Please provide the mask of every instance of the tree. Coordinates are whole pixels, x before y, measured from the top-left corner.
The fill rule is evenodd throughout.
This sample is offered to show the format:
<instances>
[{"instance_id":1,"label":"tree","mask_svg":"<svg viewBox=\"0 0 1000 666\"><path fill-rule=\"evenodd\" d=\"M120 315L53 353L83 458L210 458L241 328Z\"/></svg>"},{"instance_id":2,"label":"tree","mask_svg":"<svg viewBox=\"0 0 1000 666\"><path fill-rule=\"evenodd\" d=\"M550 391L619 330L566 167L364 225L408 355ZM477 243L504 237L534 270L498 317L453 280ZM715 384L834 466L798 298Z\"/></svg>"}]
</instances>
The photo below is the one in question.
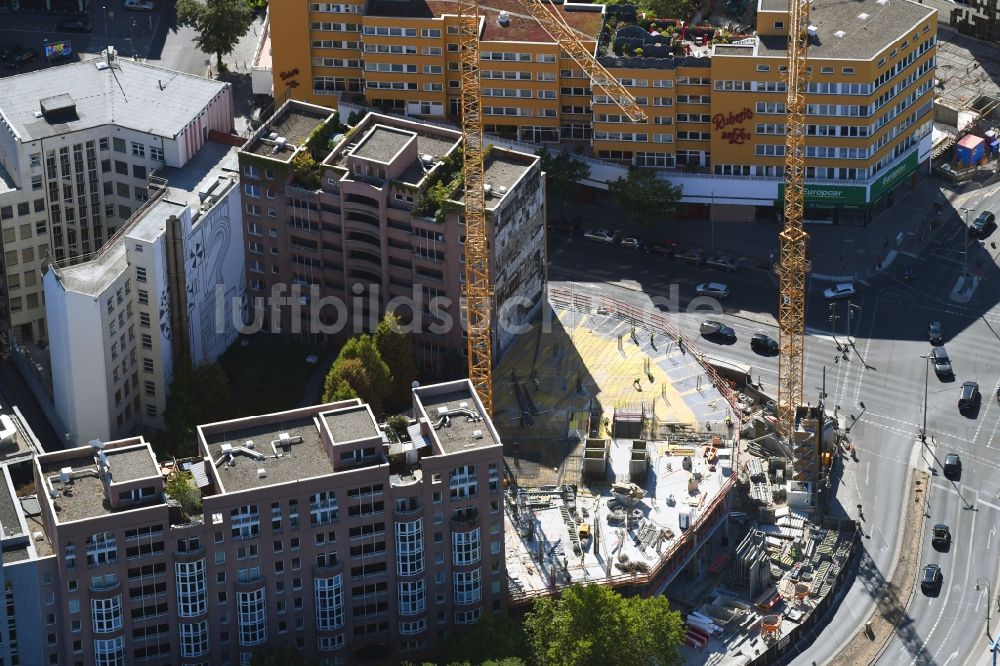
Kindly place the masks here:
<instances>
[{"instance_id":1,"label":"tree","mask_svg":"<svg viewBox=\"0 0 1000 666\"><path fill-rule=\"evenodd\" d=\"M177 0L176 7L178 24L192 27L197 33L193 41L203 52L216 55L219 68L223 69L222 57L233 52L239 41L249 29L253 21L253 14L246 0L207 0L203 3L199 0Z\"/></svg>"},{"instance_id":2,"label":"tree","mask_svg":"<svg viewBox=\"0 0 1000 666\"><path fill-rule=\"evenodd\" d=\"M251 666L287 666L294 664L301 666L317 666L318 662L315 658L308 657L291 645L284 642L282 645L274 647L270 646L265 647L256 651L250 661Z\"/></svg>"},{"instance_id":3,"label":"tree","mask_svg":"<svg viewBox=\"0 0 1000 666\"><path fill-rule=\"evenodd\" d=\"M197 454L196 427L201 424L223 420L231 415L231 406L228 380L221 366L215 363L194 367L185 358L175 366L165 414L166 442L166 454L182 456Z\"/></svg>"},{"instance_id":4,"label":"tree","mask_svg":"<svg viewBox=\"0 0 1000 666\"><path fill-rule=\"evenodd\" d=\"M615 203L626 210L633 221L646 226L650 226L674 212L682 194L682 187L673 185L666 180L657 178L655 171L646 169L636 168L630 170L627 177L619 178L609 183L609 190Z\"/></svg>"},{"instance_id":5,"label":"tree","mask_svg":"<svg viewBox=\"0 0 1000 666\"><path fill-rule=\"evenodd\" d=\"M308 150L302 150L295 154L290 161L293 178L297 185L309 190L316 190L320 188L321 182L320 166L312 155Z\"/></svg>"},{"instance_id":6,"label":"tree","mask_svg":"<svg viewBox=\"0 0 1000 666\"><path fill-rule=\"evenodd\" d=\"M680 19L686 21L690 20L693 15L695 10L695 6L692 0L648 0L647 5L650 12L657 18L671 18Z\"/></svg>"},{"instance_id":7,"label":"tree","mask_svg":"<svg viewBox=\"0 0 1000 666\"><path fill-rule=\"evenodd\" d=\"M391 389L392 381L392 373L381 357L373 337L363 333L347 341L338 354L330 369L325 380L323 398L324 402L356 397L369 403L377 418L383 413L385 400Z\"/></svg>"},{"instance_id":8,"label":"tree","mask_svg":"<svg viewBox=\"0 0 1000 666\"><path fill-rule=\"evenodd\" d=\"M176 469L165 481L165 493L179 503L184 514L188 516L194 516L200 512L202 508L201 494L193 483L193 475L189 472L180 469Z\"/></svg>"},{"instance_id":9,"label":"tree","mask_svg":"<svg viewBox=\"0 0 1000 666\"><path fill-rule=\"evenodd\" d=\"M576 585L569 588L557 599L540 598L525 619L525 627L534 662L551 666L631 666L635 664L666 666L680 663L679 646L683 639L683 626L679 613L670 610L668 601L662 595L649 598L632 597L626 598L609 588L594 584Z\"/></svg>"},{"instance_id":10,"label":"tree","mask_svg":"<svg viewBox=\"0 0 1000 666\"><path fill-rule=\"evenodd\" d=\"M411 403L412 382L417 379L417 368L413 348L412 335L403 331L398 317L392 312L387 312L379 324L374 334L376 346L381 357L393 375L392 387L388 397L389 407L394 410L405 410Z\"/></svg>"},{"instance_id":11,"label":"tree","mask_svg":"<svg viewBox=\"0 0 1000 666\"><path fill-rule=\"evenodd\" d=\"M521 663L529 656L528 644L522 624L505 615L485 614L477 624L467 626L461 631L456 631L449 636L445 647L446 658L449 663L457 662L474 664L497 663L506 663L509 658Z\"/></svg>"},{"instance_id":12,"label":"tree","mask_svg":"<svg viewBox=\"0 0 1000 666\"><path fill-rule=\"evenodd\" d=\"M547 193L558 202L560 209L560 219L565 219L565 207L566 199L576 193L579 187L579 181L588 178L591 172L589 167L586 163L572 155L565 149L558 153L552 153L544 147L538 152L541 162L541 168L546 174L546 185Z\"/></svg>"}]
</instances>

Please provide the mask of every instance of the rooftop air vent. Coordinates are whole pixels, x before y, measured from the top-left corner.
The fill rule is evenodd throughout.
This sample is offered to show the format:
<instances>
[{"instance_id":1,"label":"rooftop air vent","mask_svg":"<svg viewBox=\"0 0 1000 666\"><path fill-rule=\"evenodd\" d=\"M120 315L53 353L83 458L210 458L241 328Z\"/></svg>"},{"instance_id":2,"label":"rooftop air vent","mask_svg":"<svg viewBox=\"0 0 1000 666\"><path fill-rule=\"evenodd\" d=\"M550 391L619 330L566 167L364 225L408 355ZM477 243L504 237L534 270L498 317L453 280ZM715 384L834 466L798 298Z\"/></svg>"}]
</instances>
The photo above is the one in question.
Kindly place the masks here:
<instances>
[{"instance_id":1,"label":"rooftop air vent","mask_svg":"<svg viewBox=\"0 0 1000 666\"><path fill-rule=\"evenodd\" d=\"M43 532L39 531L35 531L33 534L34 540L37 542L42 542L45 540L45 536Z\"/></svg>"},{"instance_id":2,"label":"rooftop air vent","mask_svg":"<svg viewBox=\"0 0 1000 666\"><path fill-rule=\"evenodd\" d=\"M510 22L509 13L506 11L500 11L497 21L499 25L504 26L504 27L509 26Z\"/></svg>"},{"instance_id":3,"label":"rooftop air vent","mask_svg":"<svg viewBox=\"0 0 1000 666\"><path fill-rule=\"evenodd\" d=\"M889 4L889 0L876 0L876 4L877 4L881 6L886 6Z\"/></svg>"},{"instance_id":4,"label":"rooftop air vent","mask_svg":"<svg viewBox=\"0 0 1000 666\"><path fill-rule=\"evenodd\" d=\"M267 138L272 141L278 140L279 136L277 132L272 132L270 133L269 133Z\"/></svg>"},{"instance_id":5,"label":"rooftop air vent","mask_svg":"<svg viewBox=\"0 0 1000 666\"><path fill-rule=\"evenodd\" d=\"M463 401L459 403L459 408L462 409L467 409L469 405L468 402L464 401Z\"/></svg>"},{"instance_id":6,"label":"rooftop air vent","mask_svg":"<svg viewBox=\"0 0 1000 666\"><path fill-rule=\"evenodd\" d=\"M834 33L834 36L838 38L842 38L846 36L846 32L842 30L839 30Z\"/></svg>"},{"instance_id":7,"label":"rooftop air vent","mask_svg":"<svg viewBox=\"0 0 1000 666\"><path fill-rule=\"evenodd\" d=\"M482 439L483 437L483 431L478 429L473 431L472 436L476 439Z\"/></svg>"},{"instance_id":8,"label":"rooftop air vent","mask_svg":"<svg viewBox=\"0 0 1000 666\"><path fill-rule=\"evenodd\" d=\"M52 499L57 499L59 496L59 490L53 488L49 490L49 497Z\"/></svg>"},{"instance_id":9,"label":"rooftop air vent","mask_svg":"<svg viewBox=\"0 0 1000 666\"><path fill-rule=\"evenodd\" d=\"M267 474L265 468L258 468L257 470L257 474L258 478L262 479L266 478Z\"/></svg>"},{"instance_id":10,"label":"rooftop air vent","mask_svg":"<svg viewBox=\"0 0 1000 666\"><path fill-rule=\"evenodd\" d=\"M484 192L487 197L491 195L493 188L492 184L488 183L484 184Z\"/></svg>"},{"instance_id":11,"label":"rooftop air vent","mask_svg":"<svg viewBox=\"0 0 1000 666\"><path fill-rule=\"evenodd\" d=\"M233 450L232 445L228 443L224 443L220 445L220 449L223 454L231 454Z\"/></svg>"},{"instance_id":12,"label":"rooftop air vent","mask_svg":"<svg viewBox=\"0 0 1000 666\"><path fill-rule=\"evenodd\" d=\"M818 32L818 28L817 27L813 25L809 25L807 28L807 32L809 37L816 37Z\"/></svg>"},{"instance_id":13,"label":"rooftop air vent","mask_svg":"<svg viewBox=\"0 0 1000 666\"><path fill-rule=\"evenodd\" d=\"M505 186L500 186L496 188L498 194L502 196L507 193L508 188Z\"/></svg>"},{"instance_id":14,"label":"rooftop air vent","mask_svg":"<svg viewBox=\"0 0 1000 666\"><path fill-rule=\"evenodd\" d=\"M437 408L437 414L440 416L444 416L448 414L448 407L446 406L441 406Z\"/></svg>"},{"instance_id":15,"label":"rooftop air vent","mask_svg":"<svg viewBox=\"0 0 1000 666\"><path fill-rule=\"evenodd\" d=\"M64 484L69 483L71 477L72 471L72 467L64 467L60 469L59 478L60 482Z\"/></svg>"},{"instance_id":16,"label":"rooftop air vent","mask_svg":"<svg viewBox=\"0 0 1000 666\"><path fill-rule=\"evenodd\" d=\"M253 440L246 440L244 444L245 448L247 448L253 450L255 445L254 444Z\"/></svg>"},{"instance_id":17,"label":"rooftop air vent","mask_svg":"<svg viewBox=\"0 0 1000 666\"><path fill-rule=\"evenodd\" d=\"M287 433L280 433L279 436L279 440L284 441L285 441L290 439L290 435L286 432Z\"/></svg>"},{"instance_id":18,"label":"rooftop air vent","mask_svg":"<svg viewBox=\"0 0 1000 666\"><path fill-rule=\"evenodd\" d=\"M99 439L89 440L89 445L95 449L99 450L104 448L104 442Z\"/></svg>"},{"instance_id":19,"label":"rooftop air vent","mask_svg":"<svg viewBox=\"0 0 1000 666\"><path fill-rule=\"evenodd\" d=\"M862 20L863 21L867 20L870 16L868 13L863 13L858 14L858 19Z\"/></svg>"}]
</instances>

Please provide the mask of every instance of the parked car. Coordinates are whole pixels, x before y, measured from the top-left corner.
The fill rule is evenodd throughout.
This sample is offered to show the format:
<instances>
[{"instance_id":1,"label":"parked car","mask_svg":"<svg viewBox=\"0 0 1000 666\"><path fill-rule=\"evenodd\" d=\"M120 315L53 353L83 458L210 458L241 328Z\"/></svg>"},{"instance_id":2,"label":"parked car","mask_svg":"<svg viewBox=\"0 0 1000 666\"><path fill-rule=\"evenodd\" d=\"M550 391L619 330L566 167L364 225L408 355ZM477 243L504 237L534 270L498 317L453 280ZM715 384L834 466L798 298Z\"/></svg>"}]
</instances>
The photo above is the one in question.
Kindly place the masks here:
<instances>
[{"instance_id":1,"label":"parked car","mask_svg":"<svg viewBox=\"0 0 1000 666\"><path fill-rule=\"evenodd\" d=\"M16 69L30 62L37 60L38 54L36 50L31 48L21 50L8 57L5 61L5 66L9 69Z\"/></svg>"},{"instance_id":2,"label":"parked car","mask_svg":"<svg viewBox=\"0 0 1000 666\"><path fill-rule=\"evenodd\" d=\"M928 336L929 340L932 345L939 345L943 343L943 327L941 321L931 321L928 327Z\"/></svg>"},{"instance_id":3,"label":"parked car","mask_svg":"<svg viewBox=\"0 0 1000 666\"><path fill-rule=\"evenodd\" d=\"M736 272L739 268L739 264L734 258L724 255L717 255L706 260L706 265L724 270L728 272Z\"/></svg>"},{"instance_id":4,"label":"parked car","mask_svg":"<svg viewBox=\"0 0 1000 666\"><path fill-rule=\"evenodd\" d=\"M699 296L706 296L721 299L728 297L730 291L727 285L722 283L710 282L708 283L701 283L696 286L696 294Z\"/></svg>"},{"instance_id":5,"label":"parked car","mask_svg":"<svg viewBox=\"0 0 1000 666\"><path fill-rule=\"evenodd\" d=\"M932 539L932 546L939 550L947 550L950 545L951 539L950 528L944 524L938 524L933 526Z\"/></svg>"},{"instance_id":6,"label":"parked car","mask_svg":"<svg viewBox=\"0 0 1000 666\"><path fill-rule=\"evenodd\" d=\"M946 455L943 470L944 475L947 479L956 480L960 478L962 470L962 465L961 460L958 454L952 453Z\"/></svg>"},{"instance_id":7,"label":"parked car","mask_svg":"<svg viewBox=\"0 0 1000 666\"><path fill-rule=\"evenodd\" d=\"M645 248L645 245L639 237L635 236L625 236L620 242L621 246L627 248L637 250L641 250Z\"/></svg>"},{"instance_id":8,"label":"parked car","mask_svg":"<svg viewBox=\"0 0 1000 666\"><path fill-rule=\"evenodd\" d=\"M704 254L699 250L686 250L682 249L675 252L674 256L677 260L694 265L700 265L704 264L706 260Z\"/></svg>"},{"instance_id":9,"label":"parked car","mask_svg":"<svg viewBox=\"0 0 1000 666\"><path fill-rule=\"evenodd\" d=\"M587 231L583 236L589 240L609 244L615 244L618 235L616 231L600 228Z\"/></svg>"},{"instance_id":10,"label":"parked car","mask_svg":"<svg viewBox=\"0 0 1000 666\"><path fill-rule=\"evenodd\" d=\"M981 400L981 394L979 388L978 383L973 381L967 381L962 384L960 397L958 403L958 408L961 413L965 413L973 411L979 407Z\"/></svg>"},{"instance_id":11,"label":"parked car","mask_svg":"<svg viewBox=\"0 0 1000 666\"><path fill-rule=\"evenodd\" d=\"M923 574L921 581L921 589L926 594L933 594L939 591L942 583L942 574L939 565L935 564L929 564L924 567Z\"/></svg>"},{"instance_id":12,"label":"parked car","mask_svg":"<svg viewBox=\"0 0 1000 666\"><path fill-rule=\"evenodd\" d=\"M25 50L23 46L18 43L13 42L0 49L0 60L4 61L13 55L22 51Z\"/></svg>"},{"instance_id":13,"label":"parked car","mask_svg":"<svg viewBox=\"0 0 1000 666\"><path fill-rule=\"evenodd\" d=\"M124 0L124 9L128 10L145 11L151 11L155 9L154 3L150 0Z\"/></svg>"},{"instance_id":14,"label":"parked car","mask_svg":"<svg viewBox=\"0 0 1000 666\"><path fill-rule=\"evenodd\" d=\"M647 243L646 248L645 248L648 253L664 256L673 256L676 252L678 246L676 242L666 239L658 239Z\"/></svg>"},{"instance_id":15,"label":"parked car","mask_svg":"<svg viewBox=\"0 0 1000 666\"><path fill-rule=\"evenodd\" d=\"M549 232L567 235L576 235L578 231L577 226L568 221L561 221L559 222L552 222L547 225Z\"/></svg>"},{"instance_id":16,"label":"parked car","mask_svg":"<svg viewBox=\"0 0 1000 666\"><path fill-rule=\"evenodd\" d=\"M854 296L856 292L853 283L839 283L823 291L824 297L828 300L840 300Z\"/></svg>"},{"instance_id":17,"label":"parked car","mask_svg":"<svg viewBox=\"0 0 1000 666\"><path fill-rule=\"evenodd\" d=\"M975 219L969 227L969 235L973 238L983 240L989 237L996 231L997 227L996 215L990 211L982 211Z\"/></svg>"},{"instance_id":18,"label":"parked car","mask_svg":"<svg viewBox=\"0 0 1000 666\"><path fill-rule=\"evenodd\" d=\"M949 378L953 376L953 369L948 355L946 349L942 346L938 346L933 348L931 355L931 359L935 372L939 378Z\"/></svg>"},{"instance_id":19,"label":"parked car","mask_svg":"<svg viewBox=\"0 0 1000 666\"><path fill-rule=\"evenodd\" d=\"M700 324L700 333L704 338L712 340L718 340L728 342L734 342L737 336L734 330L730 327L725 325L720 322L712 320L706 320Z\"/></svg>"},{"instance_id":20,"label":"parked car","mask_svg":"<svg viewBox=\"0 0 1000 666\"><path fill-rule=\"evenodd\" d=\"M777 354L779 347L778 342L766 334L762 333L755 333L751 339L750 344L752 350L758 354L769 355Z\"/></svg>"},{"instance_id":21,"label":"parked car","mask_svg":"<svg viewBox=\"0 0 1000 666\"><path fill-rule=\"evenodd\" d=\"M88 33L92 32L93 27L89 19L84 17L63 19L57 22L57 30L63 32L69 32Z\"/></svg>"}]
</instances>

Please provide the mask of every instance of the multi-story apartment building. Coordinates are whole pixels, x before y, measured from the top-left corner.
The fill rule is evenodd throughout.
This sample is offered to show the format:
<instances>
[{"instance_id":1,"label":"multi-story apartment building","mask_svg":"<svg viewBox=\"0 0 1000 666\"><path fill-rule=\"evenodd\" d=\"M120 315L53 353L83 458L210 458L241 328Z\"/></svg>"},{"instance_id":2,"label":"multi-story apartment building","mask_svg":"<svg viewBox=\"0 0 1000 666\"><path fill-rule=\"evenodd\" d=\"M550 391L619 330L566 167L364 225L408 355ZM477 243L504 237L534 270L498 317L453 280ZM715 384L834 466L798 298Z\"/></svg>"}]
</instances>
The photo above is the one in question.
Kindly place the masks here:
<instances>
[{"instance_id":1,"label":"multi-story apartment building","mask_svg":"<svg viewBox=\"0 0 1000 666\"><path fill-rule=\"evenodd\" d=\"M975 37L982 40L1000 43L1000 2L996 0L971 0L955 6L951 11L949 23L961 33Z\"/></svg>"},{"instance_id":2,"label":"multi-story apartment building","mask_svg":"<svg viewBox=\"0 0 1000 666\"><path fill-rule=\"evenodd\" d=\"M189 498L172 497L164 477L179 470L164 469L141 437L37 455L26 478L11 480L5 466L0 489L0 515L21 527L5 531L3 576L16 567L22 580L35 576L36 586L18 586L7 596L18 612L0 617L39 620L19 634L20 663L120 666L127 664L248 664L257 648L285 642L332 665L431 658L442 638L488 613L503 611L506 597L501 480L502 444L469 381L417 387L413 395L414 420L404 441L390 441L365 404L352 400L202 426L198 430L199 460L190 465ZM7 535L16 532L24 542L15 562L8 562ZM15 485L24 497L16 505L12 499Z\"/></svg>"},{"instance_id":3,"label":"multi-story apartment building","mask_svg":"<svg viewBox=\"0 0 1000 666\"><path fill-rule=\"evenodd\" d=\"M98 250L148 197L147 184L150 172L161 167L183 167L205 142L209 131L229 132L233 127L231 85L112 56L97 60L72 63L6 78L0 93L0 220L4 257L6 305L1 309L18 339L37 342L48 339L42 299L42 274L49 261L76 261Z\"/></svg>"},{"instance_id":4,"label":"multi-story apartment building","mask_svg":"<svg viewBox=\"0 0 1000 666\"><path fill-rule=\"evenodd\" d=\"M487 132L526 141L590 140L595 157L626 165L663 169L665 177L683 186L684 202L709 206L712 219L778 219L782 207L783 131L788 4L780 0L759 0L756 29L747 35L729 35L717 29L684 27L679 20L639 18L631 8L566 3L551 5L645 108L649 121L633 124L613 101L596 89L533 20L502 0L482 8L481 53L484 122ZM860 225L893 202L893 193L929 156L937 27L936 10L912 1L862 0L851 4L816 0L808 5L811 36L808 102L807 206L810 219ZM419 116L458 118L459 57L454 6L424 2L418 9L386 1L361 6L313 3L271 8L272 38L295 46L274 55L274 91L313 101L333 92L362 93L369 104Z\"/></svg>"},{"instance_id":5,"label":"multi-story apartment building","mask_svg":"<svg viewBox=\"0 0 1000 666\"><path fill-rule=\"evenodd\" d=\"M331 119L331 110L290 100L246 143L240 154L247 241L248 295L255 297L260 318L269 317L286 332L317 335L372 330L385 310L392 309L413 329L419 358L429 367L441 363L449 350L464 354L466 346L461 307L465 278L460 157L461 132L400 118L370 113L320 161L318 190L302 186L288 165L306 148L303 141ZM490 260L494 291L494 354L501 355L520 325L531 320L542 303L545 275L542 176L538 157L495 147L485 159ZM297 307L264 307L267 298L288 297Z\"/></svg>"},{"instance_id":6,"label":"multi-story apartment building","mask_svg":"<svg viewBox=\"0 0 1000 666\"><path fill-rule=\"evenodd\" d=\"M215 361L237 337L243 320L242 302L245 276L242 203L239 192L236 148L210 141L183 167L158 170L149 198L99 251L82 263L54 262L44 279L54 406L64 426L81 442L135 436L140 430L163 429L167 395L176 362L183 357L194 364Z\"/></svg>"}]
</instances>

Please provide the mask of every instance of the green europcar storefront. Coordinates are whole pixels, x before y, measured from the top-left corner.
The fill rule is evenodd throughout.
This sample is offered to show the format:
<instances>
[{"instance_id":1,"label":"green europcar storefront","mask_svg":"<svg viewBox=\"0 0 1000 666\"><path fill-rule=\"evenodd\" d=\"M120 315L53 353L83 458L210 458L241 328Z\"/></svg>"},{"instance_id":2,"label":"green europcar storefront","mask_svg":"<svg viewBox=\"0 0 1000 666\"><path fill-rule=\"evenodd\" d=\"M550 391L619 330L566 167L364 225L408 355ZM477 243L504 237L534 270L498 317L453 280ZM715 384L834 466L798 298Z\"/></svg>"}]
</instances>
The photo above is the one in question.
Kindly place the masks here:
<instances>
[{"instance_id":1,"label":"green europcar storefront","mask_svg":"<svg viewBox=\"0 0 1000 666\"><path fill-rule=\"evenodd\" d=\"M901 162L892 167L869 185L831 184L805 184L805 209L804 222L809 223L834 224L856 226L863 226L870 222L874 217L894 203L897 187L912 185L918 164L917 152L913 151ZM782 211L784 202L784 184L779 186L775 207Z\"/></svg>"}]
</instances>

